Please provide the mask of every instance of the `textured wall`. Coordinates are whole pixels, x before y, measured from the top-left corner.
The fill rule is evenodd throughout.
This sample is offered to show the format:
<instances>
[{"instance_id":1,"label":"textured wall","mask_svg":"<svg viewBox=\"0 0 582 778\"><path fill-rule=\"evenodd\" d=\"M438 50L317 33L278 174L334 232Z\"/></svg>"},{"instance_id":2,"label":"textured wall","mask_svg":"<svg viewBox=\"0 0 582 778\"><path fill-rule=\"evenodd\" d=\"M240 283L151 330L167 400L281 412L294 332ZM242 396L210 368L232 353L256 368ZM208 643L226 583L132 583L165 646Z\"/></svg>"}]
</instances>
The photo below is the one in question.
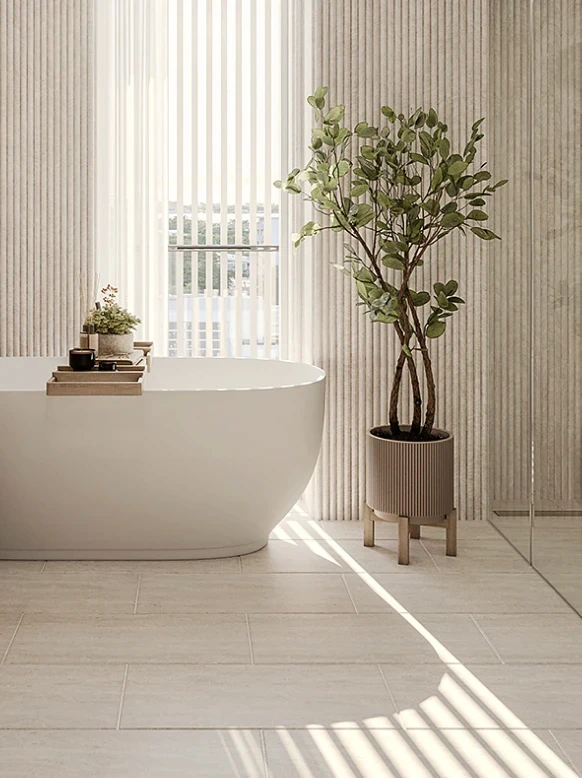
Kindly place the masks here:
<instances>
[{"instance_id":1,"label":"textured wall","mask_svg":"<svg viewBox=\"0 0 582 778\"><path fill-rule=\"evenodd\" d=\"M63 354L74 342L79 326L79 285L92 286L93 272L92 231L92 145L93 127L92 104L92 2L88 0L0 0L0 356Z\"/></svg>"},{"instance_id":2,"label":"textured wall","mask_svg":"<svg viewBox=\"0 0 582 778\"><path fill-rule=\"evenodd\" d=\"M507 3L502 0L491 0L490 61L490 116L493 124L491 151L495 168L511 181L506 189L509 202L500 203L495 217L504 238L491 252L489 283L491 349L490 354L491 486L494 505L527 504L531 486L530 385L533 392L534 492L536 507L579 507L582 503L582 406L580 391L582 375L582 264L579 257L582 237L582 146L579 133L582 116L582 6L578 0L549 3L544 0L534 0L532 22L528 0ZM529 281L533 280L533 339L530 345ZM528 102L528 75L531 79L531 117ZM530 356L533 348L533 378L530 382Z\"/></svg>"},{"instance_id":3,"label":"textured wall","mask_svg":"<svg viewBox=\"0 0 582 778\"><path fill-rule=\"evenodd\" d=\"M392 0L382 2L343 0L314 0L313 86L330 85L330 101L345 103L348 123L364 120L378 124L380 105L391 104L397 111L431 104L449 124L452 138L463 142L473 120L487 115L488 87L488 4L486 0ZM314 361L328 373L327 415L322 454L309 495L310 510L317 518L358 519L364 498L365 470L365 437L368 427L386 421L389 389L398 351L392 328L370 325L354 304L353 285L327 263L341 258L341 243L324 234L313 242L313 296L311 348ZM445 336L433 346L439 394L437 424L453 431L456 437L456 498L460 519L481 518L486 496L486 429L487 329L485 325L486 247L476 238L454 238L434 253L425 267L433 281L457 277L466 305ZM486 139L482 148L486 159Z\"/></svg>"}]
</instances>

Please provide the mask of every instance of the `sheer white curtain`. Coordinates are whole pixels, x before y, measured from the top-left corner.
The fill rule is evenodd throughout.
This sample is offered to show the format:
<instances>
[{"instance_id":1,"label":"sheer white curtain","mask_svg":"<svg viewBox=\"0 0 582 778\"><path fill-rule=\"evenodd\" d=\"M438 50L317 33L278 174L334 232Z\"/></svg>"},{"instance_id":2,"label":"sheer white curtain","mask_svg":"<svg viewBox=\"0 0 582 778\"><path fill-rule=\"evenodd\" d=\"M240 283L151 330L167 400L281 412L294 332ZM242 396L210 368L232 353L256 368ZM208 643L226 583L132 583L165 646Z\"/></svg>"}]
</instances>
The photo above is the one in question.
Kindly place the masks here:
<instances>
[{"instance_id":1,"label":"sheer white curtain","mask_svg":"<svg viewBox=\"0 0 582 778\"><path fill-rule=\"evenodd\" d=\"M163 353L167 343L167 319L168 291L167 253L168 233L167 163L168 19L166 0L99 0L95 4L96 140L95 145L96 265L101 287L109 283L119 288L119 300L143 320L137 335L155 341L157 354Z\"/></svg>"}]
</instances>

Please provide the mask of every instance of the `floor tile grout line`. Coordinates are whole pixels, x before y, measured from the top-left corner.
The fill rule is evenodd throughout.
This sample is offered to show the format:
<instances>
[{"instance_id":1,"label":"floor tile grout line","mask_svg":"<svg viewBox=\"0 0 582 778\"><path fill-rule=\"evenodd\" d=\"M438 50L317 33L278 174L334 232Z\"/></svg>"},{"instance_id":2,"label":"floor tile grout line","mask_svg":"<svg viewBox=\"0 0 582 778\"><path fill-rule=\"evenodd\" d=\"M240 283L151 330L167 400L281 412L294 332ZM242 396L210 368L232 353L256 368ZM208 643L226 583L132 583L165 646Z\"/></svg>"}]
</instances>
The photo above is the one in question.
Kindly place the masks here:
<instances>
[{"instance_id":1,"label":"floor tile grout line","mask_svg":"<svg viewBox=\"0 0 582 778\"><path fill-rule=\"evenodd\" d=\"M120 730L123 708L125 696L129 668L129 664L125 664L124 675L122 684L121 695L118 712L117 720L115 730Z\"/></svg>"},{"instance_id":2,"label":"floor tile grout line","mask_svg":"<svg viewBox=\"0 0 582 778\"><path fill-rule=\"evenodd\" d=\"M489 638L482 627L478 622L472 613L467 614L481 634L492 650L498 658L502 665L506 664L505 662Z\"/></svg>"},{"instance_id":3,"label":"floor tile grout line","mask_svg":"<svg viewBox=\"0 0 582 778\"><path fill-rule=\"evenodd\" d=\"M382 680L387 691L390 697L394 710L394 715L398 715L398 707L395 699L386 678L381 665L377 663L377 667L380 673Z\"/></svg>"},{"instance_id":4,"label":"floor tile grout line","mask_svg":"<svg viewBox=\"0 0 582 778\"><path fill-rule=\"evenodd\" d=\"M138 604L140 591L141 587L142 577L142 573L139 573L138 576L137 587L133 612L135 616L138 612Z\"/></svg>"},{"instance_id":5,"label":"floor tile grout line","mask_svg":"<svg viewBox=\"0 0 582 778\"><path fill-rule=\"evenodd\" d=\"M346 591L356 614L359 614L357 607L350 590L349 588L346 580L344 574L340 574Z\"/></svg>"},{"instance_id":6,"label":"floor tile grout line","mask_svg":"<svg viewBox=\"0 0 582 778\"><path fill-rule=\"evenodd\" d=\"M0 666L3 666L11 648L16 637L18 631L24 618L25 613L23 612L20 617L13 634L6 649L0 662Z\"/></svg>"},{"instance_id":7,"label":"floor tile grout line","mask_svg":"<svg viewBox=\"0 0 582 778\"><path fill-rule=\"evenodd\" d=\"M438 572L441 573L443 572L436 562L434 558L430 552L424 544L422 538L421 538L419 542L420 544Z\"/></svg>"},{"instance_id":8,"label":"floor tile grout line","mask_svg":"<svg viewBox=\"0 0 582 778\"><path fill-rule=\"evenodd\" d=\"M568 752L559 740L552 729L549 729L548 731L550 735L566 758L566 759L570 764L572 768L576 774L580 775L579 771L576 767Z\"/></svg>"},{"instance_id":9,"label":"floor tile grout line","mask_svg":"<svg viewBox=\"0 0 582 778\"><path fill-rule=\"evenodd\" d=\"M259 736L260 738L261 748L263 759L263 768L264 778L270 778L271 774L269 769L268 762L265 733L261 727Z\"/></svg>"},{"instance_id":10,"label":"floor tile grout line","mask_svg":"<svg viewBox=\"0 0 582 778\"><path fill-rule=\"evenodd\" d=\"M249 613L245 613L246 622L248 639L250 654L250 660L251 665L255 665L254 651L253 648L251 632Z\"/></svg>"},{"instance_id":11,"label":"floor tile grout line","mask_svg":"<svg viewBox=\"0 0 582 778\"><path fill-rule=\"evenodd\" d=\"M40 573L43 573L46 569L48 564L48 560L45 560L41 569L40 568Z\"/></svg>"}]
</instances>

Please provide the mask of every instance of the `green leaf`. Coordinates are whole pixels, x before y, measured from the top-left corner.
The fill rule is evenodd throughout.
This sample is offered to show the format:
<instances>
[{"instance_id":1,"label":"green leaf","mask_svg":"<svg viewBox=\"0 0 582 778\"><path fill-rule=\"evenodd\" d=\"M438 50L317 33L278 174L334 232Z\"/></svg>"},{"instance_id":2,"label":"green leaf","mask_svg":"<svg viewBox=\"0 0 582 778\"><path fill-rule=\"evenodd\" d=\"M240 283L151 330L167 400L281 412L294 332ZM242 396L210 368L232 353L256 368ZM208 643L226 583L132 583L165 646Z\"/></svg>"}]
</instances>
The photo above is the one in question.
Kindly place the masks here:
<instances>
[{"instance_id":1,"label":"green leaf","mask_svg":"<svg viewBox=\"0 0 582 778\"><path fill-rule=\"evenodd\" d=\"M441 336L445 332L446 326L446 322L442 321L435 321L427 327L426 333L427 337L432 338L437 338Z\"/></svg>"},{"instance_id":2,"label":"green leaf","mask_svg":"<svg viewBox=\"0 0 582 778\"><path fill-rule=\"evenodd\" d=\"M361 266L355 271L353 275L356 280L366 283L375 283L375 278L369 269L365 266Z\"/></svg>"},{"instance_id":3,"label":"green leaf","mask_svg":"<svg viewBox=\"0 0 582 778\"><path fill-rule=\"evenodd\" d=\"M384 208L389 208L391 202L389 197L386 194L386 193L380 190L377 194L376 199L379 204Z\"/></svg>"},{"instance_id":4,"label":"green leaf","mask_svg":"<svg viewBox=\"0 0 582 778\"><path fill-rule=\"evenodd\" d=\"M348 173L350 169L350 164L348 160L342 158L339 162L336 168L336 173L337 177L342 177Z\"/></svg>"},{"instance_id":5,"label":"green leaf","mask_svg":"<svg viewBox=\"0 0 582 778\"><path fill-rule=\"evenodd\" d=\"M450 151L450 141L446 138L442 138L439 144L439 151L442 158L445 159L449 157Z\"/></svg>"},{"instance_id":6,"label":"green leaf","mask_svg":"<svg viewBox=\"0 0 582 778\"><path fill-rule=\"evenodd\" d=\"M435 190L439 187L443 180L443 171L439 166L435 171L432 177L431 184L431 190Z\"/></svg>"},{"instance_id":7,"label":"green leaf","mask_svg":"<svg viewBox=\"0 0 582 778\"><path fill-rule=\"evenodd\" d=\"M441 226L445 229L450 229L454 228L458 226L464 222L464 215L456 211L454 211L444 215L441 221Z\"/></svg>"},{"instance_id":8,"label":"green leaf","mask_svg":"<svg viewBox=\"0 0 582 778\"><path fill-rule=\"evenodd\" d=\"M449 302L446 295L443 291L442 291L438 293L437 298L438 302L441 307L446 309L449 305Z\"/></svg>"},{"instance_id":9,"label":"green leaf","mask_svg":"<svg viewBox=\"0 0 582 778\"><path fill-rule=\"evenodd\" d=\"M405 270L405 265L403 261L397 257L392 255L386 255L382 257L382 263L387 267L392 269L401 271Z\"/></svg>"},{"instance_id":10,"label":"green leaf","mask_svg":"<svg viewBox=\"0 0 582 778\"><path fill-rule=\"evenodd\" d=\"M351 190L350 195L352 197L358 197L366 193L369 189L368 183L360 182L355 184Z\"/></svg>"},{"instance_id":11,"label":"green leaf","mask_svg":"<svg viewBox=\"0 0 582 778\"><path fill-rule=\"evenodd\" d=\"M503 179L491 187L489 187L493 190L495 190L503 186L508 183L508 179Z\"/></svg>"},{"instance_id":12,"label":"green leaf","mask_svg":"<svg viewBox=\"0 0 582 778\"><path fill-rule=\"evenodd\" d=\"M434 109L431 108L428 113L426 123L429 128L433 128L437 125L438 121L438 117Z\"/></svg>"},{"instance_id":13,"label":"green leaf","mask_svg":"<svg viewBox=\"0 0 582 778\"><path fill-rule=\"evenodd\" d=\"M490 172L483 170L485 171L479 171L473 175L476 181L480 181L489 180L491 177L491 173L488 173Z\"/></svg>"},{"instance_id":14,"label":"green leaf","mask_svg":"<svg viewBox=\"0 0 582 778\"><path fill-rule=\"evenodd\" d=\"M424 165L428 164L428 161L423 155L413 152L412 151L409 155L410 159L414 161Z\"/></svg>"},{"instance_id":15,"label":"green leaf","mask_svg":"<svg viewBox=\"0 0 582 778\"><path fill-rule=\"evenodd\" d=\"M381 245L382 249L386 252L390 254L397 254L401 251L406 251L407 246L405 242L390 240L385 240Z\"/></svg>"},{"instance_id":16,"label":"green leaf","mask_svg":"<svg viewBox=\"0 0 582 778\"><path fill-rule=\"evenodd\" d=\"M445 286L445 285L440 282L436 282L433 286L434 291L437 296L440 292L444 292Z\"/></svg>"},{"instance_id":17,"label":"green leaf","mask_svg":"<svg viewBox=\"0 0 582 778\"><path fill-rule=\"evenodd\" d=\"M461 304L465 304L465 300L457 296L452 296L450 297L449 298L449 302L454 303Z\"/></svg>"},{"instance_id":18,"label":"green leaf","mask_svg":"<svg viewBox=\"0 0 582 778\"><path fill-rule=\"evenodd\" d=\"M292 183L290 183L285 185L285 191L295 194L301 194L302 190L300 186L296 184Z\"/></svg>"},{"instance_id":19,"label":"green leaf","mask_svg":"<svg viewBox=\"0 0 582 778\"><path fill-rule=\"evenodd\" d=\"M401 138L404 142L409 144L414 142L416 139L416 132L408 128L404 128L399 134Z\"/></svg>"},{"instance_id":20,"label":"green leaf","mask_svg":"<svg viewBox=\"0 0 582 778\"><path fill-rule=\"evenodd\" d=\"M284 183L280 180L276 180L273 185L277 188L280 189L282 188L283 184Z\"/></svg>"},{"instance_id":21,"label":"green leaf","mask_svg":"<svg viewBox=\"0 0 582 778\"><path fill-rule=\"evenodd\" d=\"M484 228L478 227L470 227L471 231L480 238L484 240L490 240L499 239L501 238L490 230Z\"/></svg>"},{"instance_id":22,"label":"green leaf","mask_svg":"<svg viewBox=\"0 0 582 778\"><path fill-rule=\"evenodd\" d=\"M448 168L448 175L452 177L456 177L462 174L467 167L468 167L468 163L462 160L455 160Z\"/></svg>"},{"instance_id":23,"label":"green leaf","mask_svg":"<svg viewBox=\"0 0 582 778\"><path fill-rule=\"evenodd\" d=\"M455 202L450 202L443 206L441 210L443 214L449 213L457 210L457 203Z\"/></svg>"},{"instance_id":24,"label":"green leaf","mask_svg":"<svg viewBox=\"0 0 582 778\"><path fill-rule=\"evenodd\" d=\"M339 105L330 109L323 119L324 123L331 124L339 122L343 118L345 111L345 105Z\"/></svg>"},{"instance_id":25,"label":"green leaf","mask_svg":"<svg viewBox=\"0 0 582 778\"><path fill-rule=\"evenodd\" d=\"M410 348L407 344L403 344L402 347L402 351L406 356L411 357L412 357L412 352Z\"/></svg>"},{"instance_id":26,"label":"green leaf","mask_svg":"<svg viewBox=\"0 0 582 778\"><path fill-rule=\"evenodd\" d=\"M392 108L388 106L382 106L381 113L392 123L394 123L396 119L396 115Z\"/></svg>"},{"instance_id":27,"label":"green leaf","mask_svg":"<svg viewBox=\"0 0 582 778\"><path fill-rule=\"evenodd\" d=\"M481 125L484 120L484 117L475 122L472 126L472 131L476 131L480 125Z\"/></svg>"},{"instance_id":28,"label":"green leaf","mask_svg":"<svg viewBox=\"0 0 582 778\"><path fill-rule=\"evenodd\" d=\"M472 198L471 201L471 205L480 206L484 205L486 204L486 200L478 197L479 198Z\"/></svg>"},{"instance_id":29,"label":"green leaf","mask_svg":"<svg viewBox=\"0 0 582 778\"><path fill-rule=\"evenodd\" d=\"M458 287L458 282L455 280L449 280L444 287L444 293L449 296L453 295L457 291Z\"/></svg>"},{"instance_id":30,"label":"green leaf","mask_svg":"<svg viewBox=\"0 0 582 778\"><path fill-rule=\"evenodd\" d=\"M465 218L475 220L482 221L486 220L490 217L482 210L474 209L469 212Z\"/></svg>"},{"instance_id":31,"label":"green leaf","mask_svg":"<svg viewBox=\"0 0 582 778\"><path fill-rule=\"evenodd\" d=\"M436 216L439 212L439 202L435 199L430 199L420 205L425 210L432 216Z\"/></svg>"},{"instance_id":32,"label":"green leaf","mask_svg":"<svg viewBox=\"0 0 582 778\"><path fill-rule=\"evenodd\" d=\"M484 240L488 240L501 239L500 237L490 230L484 228L478 227L470 227L471 231L476 235Z\"/></svg>"},{"instance_id":33,"label":"green leaf","mask_svg":"<svg viewBox=\"0 0 582 778\"><path fill-rule=\"evenodd\" d=\"M415 307L419 307L424 305L430 301L430 294L425 291L415 293L411 293L412 300Z\"/></svg>"},{"instance_id":34,"label":"green leaf","mask_svg":"<svg viewBox=\"0 0 582 778\"><path fill-rule=\"evenodd\" d=\"M325 97L327 95L328 91L328 87L323 87L319 86L315 91L314 94L315 97L320 99Z\"/></svg>"}]
</instances>

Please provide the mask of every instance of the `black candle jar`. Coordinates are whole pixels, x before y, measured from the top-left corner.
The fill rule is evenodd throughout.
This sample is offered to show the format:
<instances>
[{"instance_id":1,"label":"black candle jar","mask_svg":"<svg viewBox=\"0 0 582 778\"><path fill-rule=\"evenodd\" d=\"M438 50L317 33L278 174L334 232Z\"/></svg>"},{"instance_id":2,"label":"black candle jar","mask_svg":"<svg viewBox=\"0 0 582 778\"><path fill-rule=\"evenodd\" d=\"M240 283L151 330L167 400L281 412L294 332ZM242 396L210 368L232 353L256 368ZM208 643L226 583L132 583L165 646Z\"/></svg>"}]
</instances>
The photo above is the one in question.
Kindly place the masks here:
<instances>
[{"instance_id":1,"label":"black candle jar","mask_svg":"<svg viewBox=\"0 0 582 778\"><path fill-rule=\"evenodd\" d=\"M88 349L74 348L69 351L69 366L75 371L91 371L95 365L96 358L94 349Z\"/></svg>"},{"instance_id":2,"label":"black candle jar","mask_svg":"<svg viewBox=\"0 0 582 778\"><path fill-rule=\"evenodd\" d=\"M101 359L99 362L98 369L101 371L117 371L117 362L114 360L105 360Z\"/></svg>"}]
</instances>

